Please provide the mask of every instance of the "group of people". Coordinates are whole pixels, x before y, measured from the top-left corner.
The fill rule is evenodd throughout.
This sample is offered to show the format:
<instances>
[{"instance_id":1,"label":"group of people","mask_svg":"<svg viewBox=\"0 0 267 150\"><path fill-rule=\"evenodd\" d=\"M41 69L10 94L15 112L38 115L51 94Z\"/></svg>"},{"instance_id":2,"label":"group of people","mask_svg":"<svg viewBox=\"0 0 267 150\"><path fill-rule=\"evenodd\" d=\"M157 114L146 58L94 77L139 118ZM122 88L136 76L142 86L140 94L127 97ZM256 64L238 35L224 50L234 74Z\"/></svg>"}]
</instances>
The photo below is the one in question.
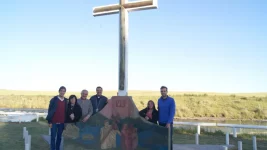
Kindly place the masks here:
<instances>
[{"instance_id":1,"label":"group of people","mask_svg":"<svg viewBox=\"0 0 267 150\"><path fill-rule=\"evenodd\" d=\"M166 86L162 86L160 89L161 96L158 100L158 111L156 108L155 103L151 100L148 101L147 106L147 107L139 112L139 115L143 117L148 121L152 123L157 124L164 127L169 128L171 131L171 150L173 149L172 146L172 142L173 126L173 122L176 110L176 106L175 101L172 97L168 96L168 89Z\"/></svg>"},{"instance_id":2,"label":"group of people","mask_svg":"<svg viewBox=\"0 0 267 150\"><path fill-rule=\"evenodd\" d=\"M62 85L59 89L59 94L58 96L54 96L50 101L48 110L48 114L46 118L51 129L51 136L50 149L53 150L59 150L61 141L62 134L66 123L86 122L90 117L99 111L100 111L104 108L107 103L107 97L103 96L102 93L103 90L102 87L97 87L96 90L96 95L93 96L89 99L87 99L88 95L88 91L86 90L82 90L81 95L81 96L78 100L75 95L70 95L69 99L65 98L64 96L66 92L66 88Z\"/></svg>"},{"instance_id":3,"label":"group of people","mask_svg":"<svg viewBox=\"0 0 267 150\"><path fill-rule=\"evenodd\" d=\"M103 90L102 87L96 87L96 94L89 99L87 99L88 95L88 90L82 90L81 95L79 99L74 95L70 95L69 99L65 98L64 96L66 92L66 88L62 85L59 89L59 95L52 98L49 103L48 114L46 118L51 129L51 135L50 150L59 150L61 141L62 134L65 127L65 123L85 122L93 115L100 111L105 107L108 102L108 98L102 95ZM144 117L148 121L170 129L171 131L171 136L172 138L173 121L175 113L175 103L174 99L168 96L168 89L165 85L160 88L161 96L158 100L158 110L157 110L153 101L149 100L147 107L139 112L140 116ZM171 150L172 148L172 139L171 141Z\"/></svg>"}]
</instances>

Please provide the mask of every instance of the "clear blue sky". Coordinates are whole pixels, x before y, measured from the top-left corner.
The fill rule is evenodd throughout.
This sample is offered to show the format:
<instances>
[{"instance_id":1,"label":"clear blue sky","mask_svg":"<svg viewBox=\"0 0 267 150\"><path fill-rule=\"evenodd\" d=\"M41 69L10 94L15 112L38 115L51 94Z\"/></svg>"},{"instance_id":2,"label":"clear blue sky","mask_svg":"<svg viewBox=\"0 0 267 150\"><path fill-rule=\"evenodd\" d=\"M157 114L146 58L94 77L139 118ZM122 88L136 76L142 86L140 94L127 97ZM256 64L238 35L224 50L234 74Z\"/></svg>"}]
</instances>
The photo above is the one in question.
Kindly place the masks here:
<instances>
[{"instance_id":1,"label":"clear blue sky","mask_svg":"<svg viewBox=\"0 0 267 150\"><path fill-rule=\"evenodd\" d=\"M159 8L155 10L149 10L129 13L129 90L158 90L161 85L167 85L171 91L237 92L267 92L267 0L159 0ZM93 18L91 9L95 6L117 3L117 0L0 0L0 66L1 70L0 77L0 89L29 90L57 90L59 86L64 85L71 91L79 91L84 88L92 90L99 85L103 86L105 90L117 90L118 80L118 14Z\"/></svg>"}]
</instances>

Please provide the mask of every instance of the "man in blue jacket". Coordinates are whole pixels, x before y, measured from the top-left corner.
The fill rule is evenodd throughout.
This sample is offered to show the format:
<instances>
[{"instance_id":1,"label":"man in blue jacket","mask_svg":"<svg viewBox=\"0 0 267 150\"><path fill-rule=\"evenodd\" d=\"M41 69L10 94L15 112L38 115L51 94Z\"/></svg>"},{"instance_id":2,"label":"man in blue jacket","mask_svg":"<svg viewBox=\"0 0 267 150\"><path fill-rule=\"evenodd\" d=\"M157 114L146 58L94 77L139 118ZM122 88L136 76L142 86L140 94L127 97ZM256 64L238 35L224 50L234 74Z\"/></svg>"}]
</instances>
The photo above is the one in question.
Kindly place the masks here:
<instances>
[{"instance_id":1,"label":"man in blue jacket","mask_svg":"<svg viewBox=\"0 0 267 150\"><path fill-rule=\"evenodd\" d=\"M66 88L63 86L62 85L59 89L59 95L54 97L50 100L50 102L48 110L48 114L46 118L46 119L48 122L51 132L50 150L59 150L60 148L61 139L64 128L65 118L67 111L67 100L64 96L66 92ZM58 137L57 138L57 139L54 138Z\"/></svg>"},{"instance_id":2,"label":"man in blue jacket","mask_svg":"<svg viewBox=\"0 0 267 150\"><path fill-rule=\"evenodd\" d=\"M175 108L176 108L175 104L175 100L167 95L168 91L168 88L166 86L162 86L160 89L161 94L162 96L158 99L158 103L159 121L159 125L170 129L171 131L171 150L173 149L172 143L173 144L172 140L173 128L173 122L175 114Z\"/></svg>"}]
</instances>

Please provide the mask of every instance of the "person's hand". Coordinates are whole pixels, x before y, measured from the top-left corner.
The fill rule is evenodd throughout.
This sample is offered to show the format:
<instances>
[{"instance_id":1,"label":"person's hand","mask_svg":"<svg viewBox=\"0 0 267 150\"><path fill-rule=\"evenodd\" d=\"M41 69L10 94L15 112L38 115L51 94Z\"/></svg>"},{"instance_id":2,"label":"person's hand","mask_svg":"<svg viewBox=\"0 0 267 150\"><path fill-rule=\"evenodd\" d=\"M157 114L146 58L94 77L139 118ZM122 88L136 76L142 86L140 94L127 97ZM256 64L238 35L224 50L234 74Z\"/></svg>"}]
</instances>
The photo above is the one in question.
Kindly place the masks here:
<instances>
[{"instance_id":1,"label":"person's hand","mask_svg":"<svg viewBox=\"0 0 267 150\"><path fill-rule=\"evenodd\" d=\"M170 124L168 122L166 125L166 128L170 128Z\"/></svg>"},{"instance_id":2,"label":"person's hand","mask_svg":"<svg viewBox=\"0 0 267 150\"><path fill-rule=\"evenodd\" d=\"M50 124L52 123L48 124L49 128L52 128L52 124Z\"/></svg>"},{"instance_id":3,"label":"person's hand","mask_svg":"<svg viewBox=\"0 0 267 150\"><path fill-rule=\"evenodd\" d=\"M70 117L73 121L75 117L73 113L70 115Z\"/></svg>"},{"instance_id":4,"label":"person's hand","mask_svg":"<svg viewBox=\"0 0 267 150\"><path fill-rule=\"evenodd\" d=\"M147 120L149 120L149 117L147 116L144 118Z\"/></svg>"},{"instance_id":5,"label":"person's hand","mask_svg":"<svg viewBox=\"0 0 267 150\"><path fill-rule=\"evenodd\" d=\"M86 122L89 118L89 116L86 116L82 121L82 122Z\"/></svg>"}]
</instances>

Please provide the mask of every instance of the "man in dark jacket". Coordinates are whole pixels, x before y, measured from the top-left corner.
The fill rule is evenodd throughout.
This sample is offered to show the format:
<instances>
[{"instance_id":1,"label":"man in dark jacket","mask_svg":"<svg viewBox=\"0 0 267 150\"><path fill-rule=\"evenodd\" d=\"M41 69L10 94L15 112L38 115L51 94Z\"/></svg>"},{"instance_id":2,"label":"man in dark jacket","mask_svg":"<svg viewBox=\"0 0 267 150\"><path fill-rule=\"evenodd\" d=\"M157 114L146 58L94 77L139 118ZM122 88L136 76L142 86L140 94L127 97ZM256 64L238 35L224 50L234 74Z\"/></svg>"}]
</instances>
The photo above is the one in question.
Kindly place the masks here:
<instances>
[{"instance_id":1,"label":"man in dark jacket","mask_svg":"<svg viewBox=\"0 0 267 150\"><path fill-rule=\"evenodd\" d=\"M60 148L61 139L64 128L65 118L67 110L67 100L64 96L66 92L66 88L63 86L62 85L59 89L59 95L54 97L50 100L50 102L48 110L48 114L46 118L46 119L48 122L51 132L51 136L50 149L53 150L59 150ZM55 137L57 137L56 141L55 138Z\"/></svg>"},{"instance_id":2,"label":"man in dark jacket","mask_svg":"<svg viewBox=\"0 0 267 150\"><path fill-rule=\"evenodd\" d=\"M96 92L97 94L91 97L90 100L92 104L93 108L93 115L98 112L102 110L105 106L107 103L108 102L107 97L103 96L102 94L103 90L102 87L99 86L96 88Z\"/></svg>"}]
</instances>

